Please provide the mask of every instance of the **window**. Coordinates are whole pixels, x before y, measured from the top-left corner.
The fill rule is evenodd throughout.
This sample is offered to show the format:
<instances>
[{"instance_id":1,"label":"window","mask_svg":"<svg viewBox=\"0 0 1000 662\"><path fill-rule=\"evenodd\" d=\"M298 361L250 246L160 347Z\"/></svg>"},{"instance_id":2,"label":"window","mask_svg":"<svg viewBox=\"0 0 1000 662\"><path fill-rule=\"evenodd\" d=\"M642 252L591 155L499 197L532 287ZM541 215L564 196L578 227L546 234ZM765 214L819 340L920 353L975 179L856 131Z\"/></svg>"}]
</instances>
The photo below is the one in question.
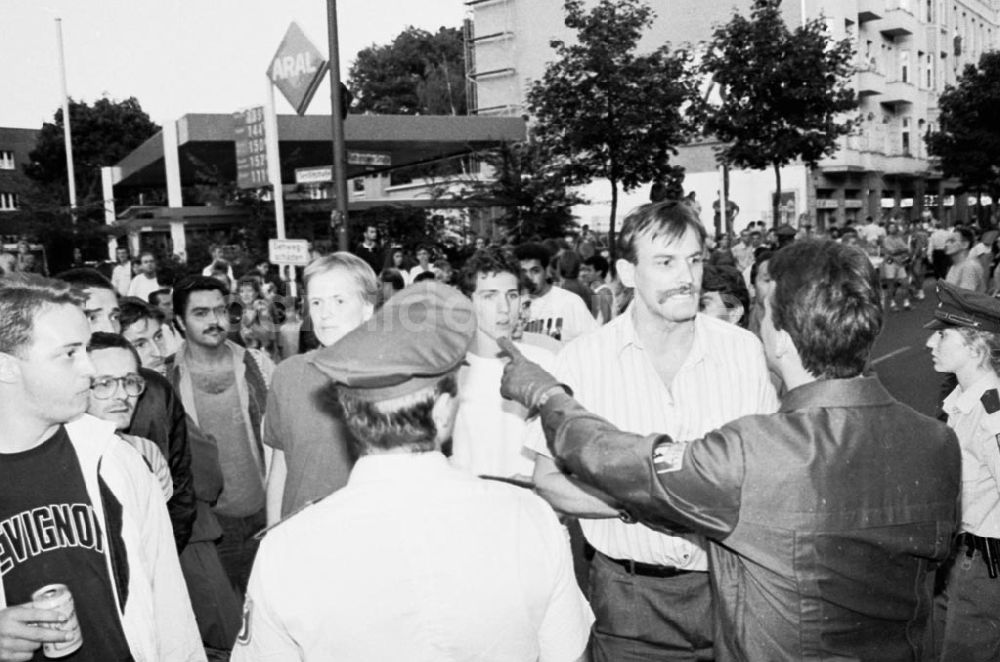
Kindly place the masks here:
<instances>
[{"instance_id":1,"label":"window","mask_svg":"<svg viewBox=\"0 0 1000 662\"><path fill-rule=\"evenodd\" d=\"M15 168L14 152L0 150L0 170L14 170Z\"/></svg>"},{"instance_id":2,"label":"window","mask_svg":"<svg viewBox=\"0 0 1000 662\"><path fill-rule=\"evenodd\" d=\"M903 117L901 123L902 151L905 156L911 156L910 118Z\"/></svg>"},{"instance_id":3,"label":"window","mask_svg":"<svg viewBox=\"0 0 1000 662\"><path fill-rule=\"evenodd\" d=\"M5 211L16 210L18 201L16 193L8 193L0 192L0 211Z\"/></svg>"},{"instance_id":4,"label":"window","mask_svg":"<svg viewBox=\"0 0 1000 662\"><path fill-rule=\"evenodd\" d=\"M909 50L904 48L899 51L899 80L904 83L909 82L909 77L910 55Z\"/></svg>"}]
</instances>

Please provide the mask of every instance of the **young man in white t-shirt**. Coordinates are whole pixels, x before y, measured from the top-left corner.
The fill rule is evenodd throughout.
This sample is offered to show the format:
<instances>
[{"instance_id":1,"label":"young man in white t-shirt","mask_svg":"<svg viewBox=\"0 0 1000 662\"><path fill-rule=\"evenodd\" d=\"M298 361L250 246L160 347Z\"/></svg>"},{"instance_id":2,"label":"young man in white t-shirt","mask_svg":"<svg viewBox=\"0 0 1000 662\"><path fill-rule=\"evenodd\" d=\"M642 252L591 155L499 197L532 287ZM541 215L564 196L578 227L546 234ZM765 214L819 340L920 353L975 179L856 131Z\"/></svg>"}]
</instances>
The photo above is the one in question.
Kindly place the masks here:
<instances>
[{"instance_id":1,"label":"young man in white t-shirt","mask_svg":"<svg viewBox=\"0 0 1000 662\"><path fill-rule=\"evenodd\" d=\"M550 258L548 251L541 244L529 243L517 247L515 254L520 263L521 271L530 294L528 305L528 322L524 331L545 334L564 343L599 327L597 323L580 297L563 289L555 287L547 280L546 271Z\"/></svg>"},{"instance_id":2,"label":"young man in white t-shirt","mask_svg":"<svg viewBox=\"0 0 1000 662\"><path fill-rule=\"evenodd\" d=\"M465 363L458 371L459 405L453 436L452 464L477 474L507 477L517 476L528 480L533 470L533 454L527 456L524 447L529 429L538 425L537 420L527 423L528 412L522 405L500 397L499 386L505 361L499 357L498 338L509 338L517 324L521 300L520 262L511 252L497 247L490 247L479 251L467 261L459 279L459 288L472 300L477 320L477 329ZM522 351L544 365L552 365L555 356L549 351L537 346L517 344Z\"/></svg>"}]
</instances>

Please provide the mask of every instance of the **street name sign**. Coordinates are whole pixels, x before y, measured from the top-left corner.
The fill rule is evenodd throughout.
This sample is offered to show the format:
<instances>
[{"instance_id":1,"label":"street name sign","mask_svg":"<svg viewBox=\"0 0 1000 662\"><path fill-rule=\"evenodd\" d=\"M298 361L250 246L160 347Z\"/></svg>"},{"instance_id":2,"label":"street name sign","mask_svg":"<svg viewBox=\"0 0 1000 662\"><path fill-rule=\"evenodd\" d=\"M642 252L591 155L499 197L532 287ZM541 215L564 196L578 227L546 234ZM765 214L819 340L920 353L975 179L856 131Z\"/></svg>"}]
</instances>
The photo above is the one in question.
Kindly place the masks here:
<instances>
[{"instance_id":1,"label":"street name sign","mask_svg":"<svg viewBox=\"0 0 1000 662\"><path fill-rule=\"evenodd\" d=\"M272 264L283 265L305 266L309 264L310 260L310 255L308 241L303 239L269 239L269 260Z\"/></svg>"}]
</instances>

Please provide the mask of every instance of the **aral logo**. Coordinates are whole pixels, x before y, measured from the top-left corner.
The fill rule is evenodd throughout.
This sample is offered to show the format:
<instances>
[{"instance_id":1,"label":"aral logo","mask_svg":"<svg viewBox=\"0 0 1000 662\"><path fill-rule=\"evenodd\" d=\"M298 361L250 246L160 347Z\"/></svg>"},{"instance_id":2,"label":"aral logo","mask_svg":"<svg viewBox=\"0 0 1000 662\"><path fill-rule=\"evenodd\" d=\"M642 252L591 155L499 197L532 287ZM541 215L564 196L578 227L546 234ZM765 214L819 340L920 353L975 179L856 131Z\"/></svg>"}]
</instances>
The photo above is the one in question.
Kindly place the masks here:
<instances>
[{"instance_id":1,"label":"aral logo","mask_svg":"<svg viewBox=\"0 0 1000 662\"><path fill-rule=\"evenodd\" d=\"M299 115L304 114L313 95L327 70L327 62L321 53L305 35L300 27L294 21L289 27L273 59L268 71L268 75L271 81L282 93Z\"/></svg>"},{"instance_id":2,"label":"aral logo","mask_svg":"<svg viewBox=\"0 0 1000 662\"><path fill-rule=\"evenodd\" d=\"M303 52L294 56L288 55L275 59L272 64L270 77L274 80L279 79L296 78L308 74L315 74L319 69L318 63L314 61L312 52Z\"/></svg>"}]
</instances>

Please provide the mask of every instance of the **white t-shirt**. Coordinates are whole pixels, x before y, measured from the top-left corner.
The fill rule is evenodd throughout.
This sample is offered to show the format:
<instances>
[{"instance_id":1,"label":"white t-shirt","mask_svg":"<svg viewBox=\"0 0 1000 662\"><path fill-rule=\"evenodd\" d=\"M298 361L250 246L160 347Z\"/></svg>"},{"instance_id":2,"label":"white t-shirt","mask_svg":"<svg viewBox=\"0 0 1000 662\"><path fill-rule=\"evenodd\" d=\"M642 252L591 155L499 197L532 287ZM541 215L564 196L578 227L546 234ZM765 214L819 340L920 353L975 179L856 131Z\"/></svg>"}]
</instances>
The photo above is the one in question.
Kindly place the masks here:
<instances>
[{"instance_id":1,"label":"white t-shirt","mask_svg":"<svg viewBox=\"0 0 1000 662\"><path fill-rule=\"evenodd\" d=\"M875 223L864 224L856 228L858 235L868 243L873 245L878 242L878 240L886 235L885 229Z\"/></svg>"},{"instance_id":2,"label":"white t-shirt","mask_svg":"<svg viewBox=\"0 0 1000 662\"><path fill-rule=\"evenodd\" d=\"M150 278L141 273L132 279L128 291L128 296L138 297L143 301L148 302L148 298L151 293L160 289L163 289L158 282L157 277Z\"/></svg>"},{"instance_id":3,"label":"white t-shirt","mask_svg":"<svg viewBox=\"0 0 1000 662\"><path fill-rule=\"evenodd\" d=\"M467 364L461 367L458 374L459 405L453 432L452 464L475 474L508 477L515 475L532 476L535 455L523 447L528 439L529 430L541 426L538 418L527 421L527 410L519 403L501 398L500 383L505 361L499 358L485 358L469 353L466 357ZM525 357L551 371L555 357L553 353L539 347L515 343Z\"/></svg>"},{"instance_id":4,"label":"white t-shirt","mask_svg":"<svg viewBox=\"0 0 1000 662\"><path fill-rule=\"evenodd\" d=\"M545 334L566 343L584 334L599 328L597 323L587 306L579 296L566 290L553 286L544 296L530 299L528 311L528 322L524 330L528 332Z\"/></svg>"},{"instance_id":5,"label":"white t-shirt","mask_svg":"<svg viewBox=\"0 0 1000 662\"><path fill-rule=\"evenodd\" d=\"M286 662L290 660L348 660L352 662L479 662L559 662L578 659L586 647L593 615L575 580L568 539L551 508L532 492L494 481L483 480L450 466L442 453L430 452L368 455L357 460L346 486L270 530L261 543L248 586L243 630L233 650L232 662Z\"/></svg>"}]
</instances>

